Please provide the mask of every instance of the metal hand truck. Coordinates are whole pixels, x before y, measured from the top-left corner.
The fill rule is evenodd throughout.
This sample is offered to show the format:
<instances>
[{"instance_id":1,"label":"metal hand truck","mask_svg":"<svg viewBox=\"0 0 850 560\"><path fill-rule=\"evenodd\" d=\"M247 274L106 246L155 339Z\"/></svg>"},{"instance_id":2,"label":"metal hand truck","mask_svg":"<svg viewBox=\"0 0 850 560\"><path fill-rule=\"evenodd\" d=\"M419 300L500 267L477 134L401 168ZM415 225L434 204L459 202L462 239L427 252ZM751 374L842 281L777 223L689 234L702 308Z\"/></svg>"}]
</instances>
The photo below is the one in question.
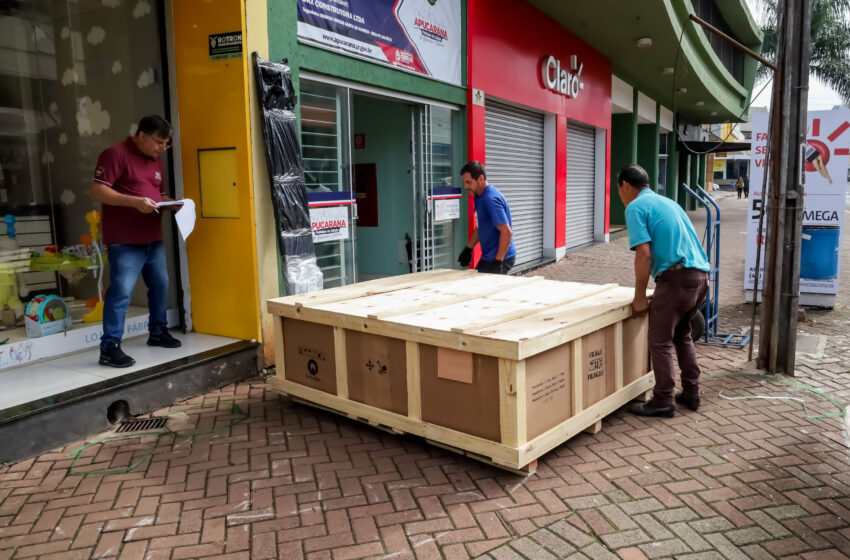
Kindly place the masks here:
<instances>
[{"instance_id":1,"label":"metal hand truck","mask_svg":"<svg viewBox=\"0 0 850 560\"><path fill-rule=\"evenodd\" d=\"M696 317L692 324L692 329L695 333L694 340L702 343L716 345L743 347L747 345L750 338L750 334L728 334L718 333L719 300L720 228L721 221L719 207L709 194L700 186L696 184L696 192L683 182L684 190L692 197L706 210L706 229L703 240L703 244L709 261L709 288L702 308L701 317ZM703 332L698 336L694 327L699 327L698 323L702 323ZM715 218L712 218L712 206L715 212Z\"/></svg>"}]
</instances>

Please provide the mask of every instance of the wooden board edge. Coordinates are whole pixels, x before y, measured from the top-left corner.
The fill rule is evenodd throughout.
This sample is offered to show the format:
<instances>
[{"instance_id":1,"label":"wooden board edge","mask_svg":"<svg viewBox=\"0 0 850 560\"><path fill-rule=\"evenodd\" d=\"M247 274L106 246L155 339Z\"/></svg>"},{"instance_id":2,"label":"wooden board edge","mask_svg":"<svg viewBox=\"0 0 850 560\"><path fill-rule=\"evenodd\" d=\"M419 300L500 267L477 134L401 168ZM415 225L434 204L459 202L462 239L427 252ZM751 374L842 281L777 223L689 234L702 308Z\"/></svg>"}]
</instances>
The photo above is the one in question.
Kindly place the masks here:
<instances>
[{"instance_id":1,"label":"wooden board edge","mask_svg":"<svg viewBox=\"0 0 850 560\"><path fill-rule=\"evenodd\" d=\"M432 283L474 275L475 271L469 270L435 269L433 270L378 279L302 294L270 299L266 301L269 313L274 313L273 309L277 309L281 307L308 307L312 305L319 305L347 299L352 299L414 287L426 283Z\"/></svg>"},{"instance_id":2,"label":"wooden board edge","mask_svg":"<svg viewBox=\"0 0 850 560\"><path fill-rule=\"evenodd\" d=\"M632 313L631 308L630 304L612 309L592 319L526 340L517 341L517 359L522 360L551 349L622 321L630 317Z\"/></svg>"},{"instance_id":3,"label":"wooden board edge","mask_svg":"<svg viewBox=\"0 0 850 560\"><path fill-rule=\"evenodd\" d=\"M421 376L420 365L419 344L415 342L406 341L407 393L407 414L410 419L421 421L422 417L421 388Z\"/></svg>"},{"instance_id":4,"label":"wooden board edge","mask_svg":"<svg viewBox=\"0 0 850 560\"><path fill-rule=\"evenodd\" d=\"M367 318L371 319L384 320L394 317L408 314L434 307L433 302L427 302L407 307L403 307L375 314L367 314ZM442 307L464 302L496 294L507 289L503 286L499 286L473 294L456 294L456 298L440 301L437 307ZM543 277L520 277L519 279L523 280L523 286L543 280ZM514 289L520 286L514 286L508 289Z\"/></svg>"},{"instance_id":5,"label":"wooden board edge","mask_svg":"<svg viewBox=\"0 0 850 560\"><path fill-rule=\"evenodd\" d=\"M347 354L346 336L345 329L338 327L333 327L334 348L336 371L336 391L338 396L342 398L348 398L348 387Z\"/></svg>"},{"instance_id":6,"label":"wooden board edge","mask_svg":"<svg viewBox=\"0 0 850 560\"><path fill-rule=\"evenodd\" d=\"M476 335L454 333L397 323L385 323L380 320L340 314L307 308L288 308L277 309L273 315L299 320L371 334L437 346L468 352L481 354L498 358L517 359L518 346L516 342L498 340Z\"/></svg>"},{"instance_id":7,"label":"wooden board edge","mask_svg":"<svg viewBox=\"0 0 850 560\"><path fill-rule=\"evenodd\" d=\"M654 384L654 374L651 372L635 381L620 391L609 396L535 438L519 449L519 463L526 464L540 457L559 446L598 421L612 413L638 396L651 388Z\"/></svg>"},{"instance_id":8,"label":"wooden board edge","mask_svg":"<svg viewBox=\"0 0 850 560\"><path fill-rule=\"evenodd\" d=\"M464 326L452 327L451 331L455 332L468 334L485 329L491 326L529 317L542 313L551 313L561 308L565 308L585 299L597 296L603 293L621 287L617 284L606 284L602 285L597 285L599 289L580 296L565 300L540 309L529 309L512 312L498 317L494 317L489 320L482 323L468 324Z\"/></svg>"},{"instance_id":9,"label":"wooden board edge","mask_svg":"<svg viewBox=\"0 0 850 560\"><path fill-rule=\"evenodd\" d=\"M271 382L272 389L280 394L298 397L329 408L338 413L353 419L361 419L368 423L374 422L410 434L437 441L487 457L494 461L518 467L518 449L437 425L412 419L402 415L339 397L338 396L282 379L274 378Z\"/></svg>"}]
</instances>

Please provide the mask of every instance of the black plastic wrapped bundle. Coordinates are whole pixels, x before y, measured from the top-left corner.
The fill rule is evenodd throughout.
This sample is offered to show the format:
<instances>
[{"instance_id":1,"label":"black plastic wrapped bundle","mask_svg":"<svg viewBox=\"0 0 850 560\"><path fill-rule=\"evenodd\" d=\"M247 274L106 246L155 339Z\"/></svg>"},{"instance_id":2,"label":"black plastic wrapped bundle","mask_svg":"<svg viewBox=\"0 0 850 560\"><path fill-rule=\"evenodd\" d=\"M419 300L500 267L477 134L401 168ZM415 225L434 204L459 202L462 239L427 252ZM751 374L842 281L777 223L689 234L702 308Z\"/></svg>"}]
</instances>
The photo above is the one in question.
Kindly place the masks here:
<instances>
[{"instance_id":1,"label":"black plastic wrapped bundle","mask_svg":"<svg viewBox=\"0 0 850 560\"><path fill-rule=\"evenodd\" d=\"M295 111L296 99L292 85L290 69L285 59L281 64L263 60L254 53L254 62L258 96L263 112L262 126L275 220L279 238L278 244L283 265L286 292L290 295L322 289L322 273L317 264L313 242L307 197L304 180L303 162L301 157Z\"/></svg>"}]
</instances>

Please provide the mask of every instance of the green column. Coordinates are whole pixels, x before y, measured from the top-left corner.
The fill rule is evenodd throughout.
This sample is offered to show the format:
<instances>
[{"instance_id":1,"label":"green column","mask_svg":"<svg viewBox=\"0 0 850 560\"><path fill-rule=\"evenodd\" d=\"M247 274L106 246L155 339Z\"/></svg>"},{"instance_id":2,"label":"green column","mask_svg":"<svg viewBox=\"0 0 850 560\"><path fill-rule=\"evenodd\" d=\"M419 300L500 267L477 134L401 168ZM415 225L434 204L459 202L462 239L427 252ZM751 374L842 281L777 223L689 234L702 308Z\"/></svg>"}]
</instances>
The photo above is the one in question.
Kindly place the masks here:
<instances>
[{"instance_id":1,"label":"green column","mask_svg":"<svg viewBox=\"0 0 850 560\"><path fill-rule=\"evenodd\" d=\"M614 225L625 225L625 209L617 194L617 178L620 171L624 166L638 161L638 135L637 112L637 89L633 96L633 110L631 114L612 114L611 166L610 215L609 224Z\"/></svg>"},{"instance_id":2,"label":"green column","mask_svg":"<svg viewBox=\"0 0 850 560\"><path fill-rule=\"evenodd\" d=\"M678 200L679 167L680 163L679 152L677 148L676 135L675 131L672 131L667 134L667 167L665 191L666 196L674 200Z\"/></svg>"},{"instance_id":3,"label":"green column","mask_svg":"<svg viewBox=\"0 0 850 560\"><path fill-rule=\"evenodd\" d=\"M690 184L691 153L683 150L680 154L680 160L677 190L678 194L677 202L682 208L686 208L687 198L687 194L682 185L685 184Z\"/></svg>"},{"instance_id":4,"label":"green column","mask_svg":"<svg viewBox=\"0 0 850 560\"><path fill-rule=\"evenodd\" d=\"M701 187L705 189L706 187L706 172L707 158L707 154L701 154L699 157L699 175L697 184Z\"/></svg>"},{"instance_id":5,"label":"green column","mask_svg":"<svg viewBox=\"0 0 850 560\"><path fill-rule=\"evenodd\" d=\"M657 121L656 123L644 124L638 126L638 156L637 161L646 171L649 176L650 185L654 191L657 191L658 184L659 140L659 131Z\"/></svg>"},{"instance_id":6,"label":"green column","mask_svg":"<svg viewBox=\"0 0 850 560\"><path fill-rule=\"evenodd\" d=\"M696 154L690 154L690 177L689 186L692 190L696 190L695 186L699 184L700 155ZM688 196L686 210L694 210L696 207L696 202L693 197Z\"/></svg>"}]
</instances>

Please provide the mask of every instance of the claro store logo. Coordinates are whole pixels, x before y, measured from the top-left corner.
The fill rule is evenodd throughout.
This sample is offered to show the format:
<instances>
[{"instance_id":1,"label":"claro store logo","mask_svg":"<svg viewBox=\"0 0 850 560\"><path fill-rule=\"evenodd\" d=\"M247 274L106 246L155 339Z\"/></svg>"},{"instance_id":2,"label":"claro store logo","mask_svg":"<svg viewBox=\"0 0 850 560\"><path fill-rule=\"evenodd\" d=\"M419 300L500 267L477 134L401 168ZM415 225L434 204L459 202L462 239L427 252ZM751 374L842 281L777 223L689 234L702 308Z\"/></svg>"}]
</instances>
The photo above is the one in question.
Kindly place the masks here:
<instances>
[{"instance_id":1,"label":"claro store logo","mask_svg":"<svg viewBox=\"0 0 850 560\"><path fill-rule=\"evenodd\" d=\"M557 93L576 99L580 91L584 89L584 85L580 78L583 68L583 63L579 63L577 55L571 55L569 70L562 66L561 61L550 55L543 58L542 65L542 79L545 88Z\"/></svg>"}]
</instances>

